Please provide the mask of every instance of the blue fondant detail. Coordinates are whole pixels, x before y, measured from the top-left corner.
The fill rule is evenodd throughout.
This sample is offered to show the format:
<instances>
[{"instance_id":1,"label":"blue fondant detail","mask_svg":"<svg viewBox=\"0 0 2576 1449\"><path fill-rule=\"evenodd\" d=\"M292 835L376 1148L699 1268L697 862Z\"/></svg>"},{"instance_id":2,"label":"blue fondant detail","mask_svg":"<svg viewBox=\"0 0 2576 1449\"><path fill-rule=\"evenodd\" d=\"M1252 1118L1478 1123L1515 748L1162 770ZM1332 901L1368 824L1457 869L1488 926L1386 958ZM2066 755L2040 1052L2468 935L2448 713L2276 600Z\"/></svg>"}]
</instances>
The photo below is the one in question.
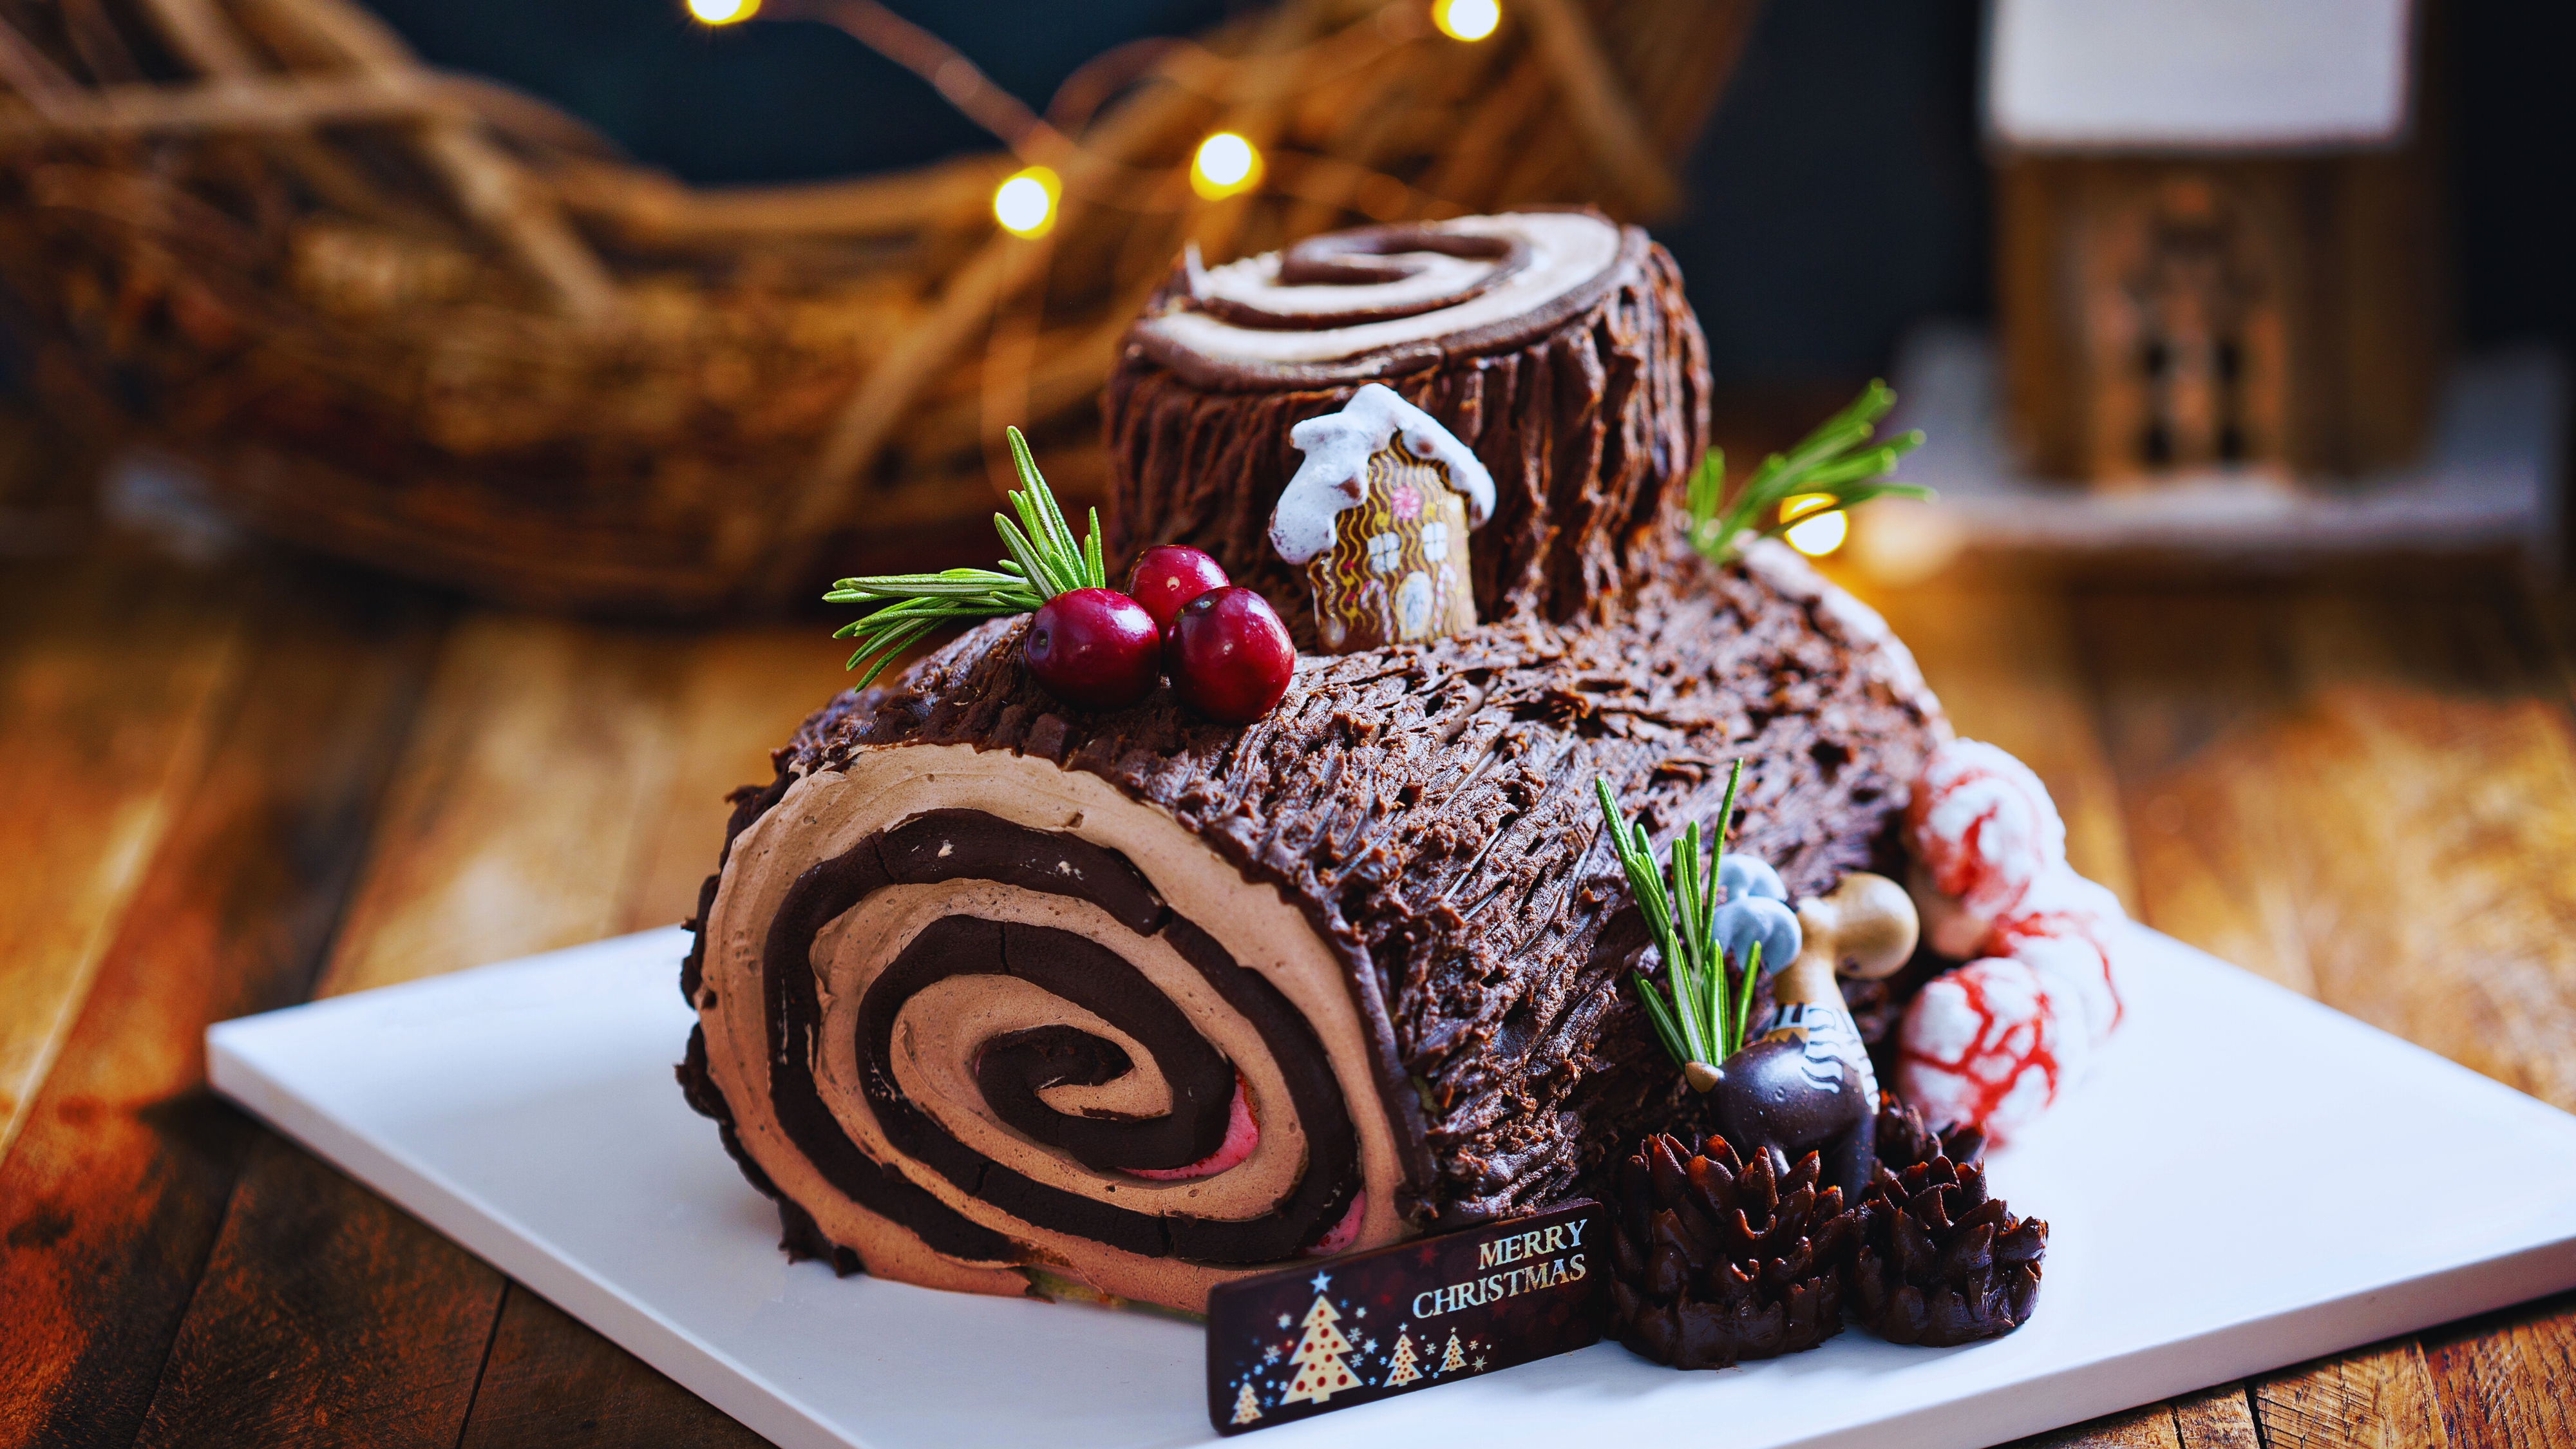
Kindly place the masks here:
<instances>
[{"instance_id":1,"label":"blue fondant detail","mask_svg":"<svg viewBox=\"0 0 2576 1449\"><path fill-rule=\"evenodd\" d=\"M1718 876L1726 901L1733 902L1755 897L1786 903L1789 895L1776 871L1765 862L1749 855L1729 853L1721 855Z\"/></svg>"},{"instance_id":2,"label":"blue fondant detail","mask_svg":"<svg viewBox=\"0 0 2576 1449\"><path fill-rule=\"evenodd\" d=\"M1761 946L1761 970L1766 978L1789 965L1799 954L1803 938L1799 920L1784 902L1761 895L1728 900L1713 912L1714 935L1730 962L1740 966L1748 957L1757 940Z\"/></svg>"}]
</instances>

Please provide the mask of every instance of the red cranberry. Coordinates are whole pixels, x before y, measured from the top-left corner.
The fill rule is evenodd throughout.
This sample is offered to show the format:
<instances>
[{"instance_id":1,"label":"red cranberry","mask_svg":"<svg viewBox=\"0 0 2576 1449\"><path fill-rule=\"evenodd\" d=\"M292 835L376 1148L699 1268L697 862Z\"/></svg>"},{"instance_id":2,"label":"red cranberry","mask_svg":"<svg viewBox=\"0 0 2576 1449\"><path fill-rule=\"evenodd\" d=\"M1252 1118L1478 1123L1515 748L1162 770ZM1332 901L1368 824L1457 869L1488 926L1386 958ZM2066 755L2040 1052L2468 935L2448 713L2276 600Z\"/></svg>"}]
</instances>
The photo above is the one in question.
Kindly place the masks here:
<instances>
[{"instance_id":1,"label":"red cranberry","mask_svg":"<svg viewBox=\"0 0 2576 1449\"><path fill-rule=\"evenodd\" d=\"M1220 722L1242 724L1261 718L1281 699L1293 674L1296 653L1284 624L1259 592L1243 587L1222 587L1203 592L1180 611L1165 641L1165 665L1182 700L1200 713Z\"/></svg>"},{"instance_id":2,"label":"red cranberry","mask_svg":"<svg viewBox=\"0 0 2576 1449\"><path fill-rule=\"evenodd\" d=\"M1022 645L1026 664L1042 685L1068 704L1095 710L1119 709L1138 703L1155 688L1160 672L1159 637L1152 618L1133 598L1106 588L1084 588L1057 595L1036 609Z\"/></svg>"},{"instance_id":3,"label":"red cranberry","mask_svg":"<svg viewBox=\"0 0 2576 1449\"><path fill-rule=\"evenodd\" d=\"M1147 549L1136 562L1128 582L1128 593L1154 617L1158 631L1167 631L1182 608L1207 590L1228 586L1228 576L1212 557L1197 549L1176 545L1160 545Z\"/></svg>"}]
</instances>

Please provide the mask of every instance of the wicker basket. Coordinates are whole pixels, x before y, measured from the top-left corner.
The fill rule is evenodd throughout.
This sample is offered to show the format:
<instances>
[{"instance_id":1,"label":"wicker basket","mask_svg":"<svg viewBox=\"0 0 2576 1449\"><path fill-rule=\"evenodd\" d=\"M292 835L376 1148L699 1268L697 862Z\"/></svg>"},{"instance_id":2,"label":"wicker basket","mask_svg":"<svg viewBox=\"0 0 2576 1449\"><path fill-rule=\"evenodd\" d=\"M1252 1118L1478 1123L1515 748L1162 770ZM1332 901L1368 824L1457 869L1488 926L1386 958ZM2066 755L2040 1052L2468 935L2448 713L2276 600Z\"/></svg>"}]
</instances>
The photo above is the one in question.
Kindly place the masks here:
<instances>
[{"instance_id":1,"label":"wicker basket","mask_svg":"<svg viewBox=\"0 0 2576 1449\"><path fill-rule=\"evenodd\" d=\"M519 604L685 614L802 596L859 561L914 556L995 506L1002 423L1033 427L1052 478L1077 500L1104 484L1094 404L1123 326L1187 240L1216 260L1341 225L1580 200L1633 218L1673 203L1671 168L1714 103L1754 0L1512 0L1494 38L1466 44L1435 32L1423 0L1291 0L1200 39L1121 47L1079 71L1040 118L939 42L867 0L774 0L768 11L831 21L937 82L1002 148L898 175L811 186L697 192L629 163L567 116L500 87L422 68L376 19L343 0L65 0L0 7L0 264L49 404L86 425L181 456L222 503L269 530L326 550ZM1252 137L1268 161L1258 190L1211 203L1192 193L1184 167L1200 137L1223 128ZM1057 224L1040 240L1001 232L990 211L997 181L1027 163L1062 175Z\"/></svg>"}]
</instances>

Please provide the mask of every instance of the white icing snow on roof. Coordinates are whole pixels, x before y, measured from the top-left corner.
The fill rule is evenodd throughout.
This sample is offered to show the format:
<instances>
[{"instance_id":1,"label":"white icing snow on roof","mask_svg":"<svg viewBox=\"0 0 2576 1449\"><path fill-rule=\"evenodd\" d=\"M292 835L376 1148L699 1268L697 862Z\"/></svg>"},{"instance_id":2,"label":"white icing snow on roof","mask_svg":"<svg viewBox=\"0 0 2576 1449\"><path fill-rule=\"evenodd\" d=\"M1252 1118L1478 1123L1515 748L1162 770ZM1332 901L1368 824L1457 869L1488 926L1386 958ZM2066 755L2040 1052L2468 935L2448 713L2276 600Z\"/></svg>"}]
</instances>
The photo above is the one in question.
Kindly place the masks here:
<instances>
[{"instance_id":1,"label":"white icing snow on roof","mask_svg":"<svg viewBox=\"0 0 2576 1449\"><path fill-rule=\"evenodd\" d=\"M1451 432L1383 384L1371 383L1360 388L1342 410L1302 421L1291 427L1291 442L1306 455L1275 507L1268 535L1275 550L1291 565L1302 565L1333 547L1335 515L1365 499L1368 459L1400 434L1412 454L1444 465L1450 485L1466 496L1469 526L1480 526L1491 516L1495 491L1489 472Z\"/></svg>"},{"instance_id":2,"label":"white icing snow on roof","mask_svg":"<svg viewBox=\"0 0 2576 1449\"><path fill-rule=\"evenodd\" d=\"M2412 0L1994 0L1987 52L1987 114L1994 136L2020 149L2300 149L2382 144L2403 138L2409 119L2414 18Z\"/></svg>"}]
</instances>

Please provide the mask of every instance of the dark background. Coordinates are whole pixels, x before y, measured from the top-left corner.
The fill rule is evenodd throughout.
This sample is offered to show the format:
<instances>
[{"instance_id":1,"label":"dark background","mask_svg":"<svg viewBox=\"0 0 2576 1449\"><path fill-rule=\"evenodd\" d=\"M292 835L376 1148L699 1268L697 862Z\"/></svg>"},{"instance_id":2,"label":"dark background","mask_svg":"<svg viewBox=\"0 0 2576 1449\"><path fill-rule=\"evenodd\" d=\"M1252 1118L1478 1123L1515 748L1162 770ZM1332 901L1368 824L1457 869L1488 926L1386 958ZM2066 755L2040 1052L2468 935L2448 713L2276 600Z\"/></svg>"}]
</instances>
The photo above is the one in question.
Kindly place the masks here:
<instances>
[{"instance_id":1,"label":"dark background","mask_svg":"<svg viewBox=\"0 0 2576 1449\"><path fill-rule=\"evenodd\" d=\"M1883 369L1897 333L1920 315L1982 316L1989 306L1987 185L1977 126L1979 0L1774 0L1758 24L1734 82L1687 166L1692 206L1657 231L1681 261L1722 381L1739 384L1844 379ZM430 61L511 80L580 114L642 158L695 183L774 181L893 169L992 145L920 80L840 33L808 22L766 22L711 31L688 20L678 0L374 0ZM2576 89L2563 70L2576 38L2571 7L2493 0L2452 0L2433 12L2435 88L2449 111L2462 331L2473 344L2541 334L2576 345ZM893 8L942 35L1022 99L1041 109L1057 84L1088 56L1135 35L1192 32L1245 7L1239 0L990 0L969 6L895 0Z\"/></svg>"},{"instance_id":2,"label":"dark background","mask_svg":"<svg viewBox=\"0 0 2576 1449\"><path fill-rule=\"evenodd\" d=\"M1918 316L1982 317L1989 308L1987 176L1976 123L1980 0L1773 0L1758 23L1731 87L1687 165L1691 205L1656 231L1681 261L1722 382L1737 385L1843 381L1885 369L1896 335ZM900 168L994 144L917 78L834 29L779 20L711 30L688 19L680 0L373 0L430 62L505 79L578 113L642 159L702 185L821 178ZM2431 19L2432 91L2447 134L2461 331L2472 345L2541 335L2576 349L2576 92L2562 60L2576 48L2576 7L2496 0L2436 0ZM1244 0L986 0L969 5L893 0L893 8L940 34L1035 108L1086 58L1127 38L1195 31L1249 7Z\"/></svg>"}]
</instances>

